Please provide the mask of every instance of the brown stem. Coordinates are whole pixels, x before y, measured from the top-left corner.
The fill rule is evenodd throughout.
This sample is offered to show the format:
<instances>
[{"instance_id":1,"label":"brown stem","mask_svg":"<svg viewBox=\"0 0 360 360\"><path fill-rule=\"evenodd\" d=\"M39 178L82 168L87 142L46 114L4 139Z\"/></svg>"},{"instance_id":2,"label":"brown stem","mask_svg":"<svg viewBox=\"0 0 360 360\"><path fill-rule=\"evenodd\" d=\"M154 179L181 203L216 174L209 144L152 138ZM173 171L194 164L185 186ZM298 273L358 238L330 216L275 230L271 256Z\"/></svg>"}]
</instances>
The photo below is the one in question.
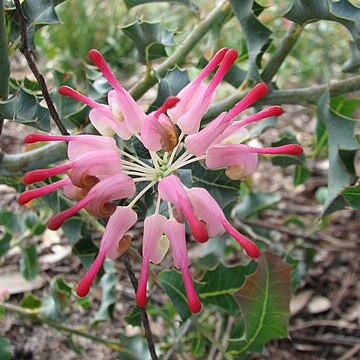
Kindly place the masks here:
<instances>
[{"instance_id":1,"label":"brown stem","mask_svg":"<svg viewBox=\"0 0 360 360\"><path fill-rule=\"evenodd\" d=\"M19 22L21 37L21 45L20 50L23 54L27 61L28 65L36 79L41 89L43 96L48 108L50 114L60 131L62 135L69 135L65 127L62 123L58 114L52 101L44 78L39 71L30 51L28 43L27 28L27 20L25 16L19 0L14 0L15 5Z\"/></svg>"},{"instance_id":2,"label":"brown stem","mask_svg":"<svg viewBox=\"0 0 360 360\"><path fill-rule=\"evenodd\" d=\"M144 328L146 339L147 339L148 347L152 360L156 360L158 359L155 348L152 332L149 320L147 313L145 309L141 307L140 310L141 316L141 320ZM133 271L133 270L129 253L125 253L121 258L129 277L135 292L137 291L138 286L138 282Z\"/></svg>"}]
</instances>

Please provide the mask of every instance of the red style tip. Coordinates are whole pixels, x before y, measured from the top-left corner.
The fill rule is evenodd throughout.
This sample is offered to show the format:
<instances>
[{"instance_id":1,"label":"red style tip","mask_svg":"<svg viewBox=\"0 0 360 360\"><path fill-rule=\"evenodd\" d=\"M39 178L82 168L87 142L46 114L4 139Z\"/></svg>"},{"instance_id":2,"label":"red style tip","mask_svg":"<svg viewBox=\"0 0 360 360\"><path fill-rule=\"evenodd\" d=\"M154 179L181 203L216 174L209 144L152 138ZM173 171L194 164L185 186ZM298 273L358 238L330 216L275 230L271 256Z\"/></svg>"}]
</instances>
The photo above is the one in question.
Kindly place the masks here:
<instances>
[{"instance_id":1,"label":"red style tip","mask_svg":"<svg viewBox=\"0 0 360 360\"><path fill-rule=\"evenodd\" d=\"M91 61L96 65L98 65L99 62L105 61L101 53L96 49L91 49L88 53L88 55Z\"/></svg>"},{"instance_id":2,"label":"red style tip","mask_svg":"<svg viewBox=\"0 0 360 360\"><path fill-rule=\"evenodd\" d=\"M60 88L59 86L58 93L61 95L65 96L74 97L74 94L78 93L75 90L68 86L61 86Z\"/></svg>"},{"instance_id":3,"label":"red style tip","mask_svg":"<svg viewBox=\"0 0 360 360\"><path fill-rule=\"evenodd\" d=\"M265 96L267 93L269 89L266 83L260 83L256 85L255 85L253 89L250 91L256 93L256 94L258 98L259 99Z\"/></svg>"},{"instance_id":4,"label":"red style tip","mask_svg":"<svg viewBox=\"0 0 360 360\"><path fill-rule=\"evenodd\" d=\"M234 49L229 49L226 53L224 57L223 61L231 65L235 62L238 56L238 52Z\"/></svg>"},{"instance_id":5,"label":"red style tip","mask_svg":"<svg viewBox=\"0 0 360 360\"><path fill-rule=\"evenodd\" d=\"M157 117L161 114L166 112L168 110L176 106L176 105L180 100L180 99L174 96L170 96L172 97L168 97L163 104L155 113L155 117Z\"/></svg>"},{"instance_id":6,"label":"red style tip","mask_svg":"<svg viewBox=\"0 0 360 360\"><path fill-rule=\"evenodd\" d=\"M41 141L46 141L47 135L39 134L28 134L24 139L24 143L30 144L33 143Z\"/></svg>"},{"instance_id":7,"label":"red style tip","mask_svg":"<svg viewBox=\"0 0 360 360\"><path fill-rule=\"evenodd\" d=\"M92 281L85 275L80 281L77 287L76 292L79 297L85 297L89 292L91 287Z\"/></svg>"},{"instance_id":8,"label":"red style tip","mask_svg":"<svg viewBox=\"0 0 360 360\"><path fill-rule=\"evenodd\" d=\"M284 146L288 152L288 154L295 155L299 155L303 153L303 149L300 145L294 144L289 144L291 145L286 145Z\"/></svg>"},{"instance_id":9,"label":"red style tip","mask_svg":"<svg viewBox=\"0 0 360 360\"><path fill-rule=\"evenodd\" d=\"M276 154L295 155L299 155L303 153L303 150L301 146L296 144L287 144L289 145L277 146L279 147L265 148L257 148L249 147L249 151L260 154Z\"/></svg>"},{"instance_id":10,"label":"red style tip","mask_svg":"<svg viewBox=\"0 0 360 360\"><path fill-rule=\"evenodd\" d=\"M284 112L284 111L281 106L277 105L273 106L269 108L268 107L269 115L270 116L279 116L283 114Z\"/></svg>"},{"instance_id":11,"label":"red style tip","mask_svg":"<svg viewBox=\"0 0 360 360\"><path fill-rule=\"evenodd\" d=\"M249 256L252 258L258 258L260 255L260 251L257 245L253 243L253 242L249 240L250 241L246 243L246 246L243 245L244 249L248 256Z\"/></svg>"},{"instance_id":12,"label":"red style tip","mask_svg":"<svg viewBox=\"0 0 360 360\"><path fill-rule=\"evenodd\" d=\"M199 299L197 298L191 298L193 299L188 299L188 304L189 308L192 313L196 313L200 312L201 308L201 303Z\"/></svg>"},{"instance_id":13,"label":"red style tip","mask_svg":"<svg viewBox=\"0 0 360 360\"><path fill-rule=\"evenodd\" d=\"M202 222L197 220L198 221L192 221L190 224L191 230L194 238L197 242L202 243L208 241L209 237L206 229L203 223Z\"/></svg>"}]
</instances>

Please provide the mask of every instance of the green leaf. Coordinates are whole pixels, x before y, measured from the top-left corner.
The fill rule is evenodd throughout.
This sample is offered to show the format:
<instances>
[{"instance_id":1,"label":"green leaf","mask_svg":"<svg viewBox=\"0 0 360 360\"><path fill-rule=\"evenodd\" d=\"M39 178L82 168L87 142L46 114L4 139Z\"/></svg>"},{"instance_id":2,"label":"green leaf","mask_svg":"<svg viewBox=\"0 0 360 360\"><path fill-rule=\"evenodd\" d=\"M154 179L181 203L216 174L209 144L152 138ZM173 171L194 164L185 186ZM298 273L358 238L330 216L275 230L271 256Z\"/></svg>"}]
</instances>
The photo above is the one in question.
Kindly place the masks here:
<instances>
[{"instance_id":1,"label":"green leaf","mask_svg":"<svg viewBox=\"0 0 360 360\"><path fill-rule=\"evenodd\" d=\"M41 299L31 294L26 294L20 303L20 306L29 309L36 309L41 307L42 303Z\"/></svg>"},{"instance_id":2,"label":"green leaf","mask_svg":"<svg viewBox=\"0 0 360 360\"><path fill-rule=\"evenodd\" d=\"M244 354L248 352L260 352L269 340L280 337L284 337L288 335L287 326L290 313L289 308L291 293L291 266L283 261L281 258L269 252L263 252L259 259L257 270L248 277L240 290L235 295L241 309L245 327L245 338L230 339L228 350L231 354Z\"/></svg>"},{"instance_id":3,"label":"green leaf","mask_svg":"<svg viewBox=\"0 0 360 360\"><path fill-rule=\"evenodd\" d=\"M281 197L279 193L269 192L250 192L249 194L245 195L240 203L236 205L235 210L236 216L244 218L249 217L256 215L260 211L272 207L280 201Z\"/></svg>"},{"instance_id":4,"label":"green leaf","mask_svg":"<svg viewBox=\"0 0 360 360\"><path fill-rule=\"evenodd\" d=\"M303 165L302 164L300 165L296 165L294 179L294 185L297 186L306 182L309 177L310 177L311 173L309 169Z\"/></svg>"},{"instance_id":5,"label":"green leaf","mask_svg":"<svg viewBox=\"0 0 360 360\"><path fill-rule=\"evenodd\" d=\"M256 262L252 262L247 266L226 267L221 263L215 268L206 272L199 282L201 283L196 287L199 295L203 301L204 304L209 304L216 305L232 315L237 315L239 308L232 294L238 290L244 282L246 276L255 270L256 266Z\"/></svg>"},{"instance_id":6,"label":"green leaf","mask_svg":"<svg viewBox=\"0 0 360 360\"><path fill-rule=\"evenodd\" d=\"M38 129L46 132L50 132L50 118L48 110L40 105L38 98L34 95L27 92L24 89L20 88L17 92L5 101L0 101L0 118L12 119L17 122L27 125L31 126Z\"/></svg>"},{"instance_id":7,"label":"green leaf","mask_svg":"<svg viewBox=\"0 0 360 360\"><path fill-rule=\"evenodd\" d=\"M0 337L0 359L5 360L11 360L13 357L13 355L10 342L5 338L1 336Z\"/></svg>"},{"instance_id":8,"label":"green leaf","mask_svg":"<svg viewBox=\"0 0 360 360\"><path fill-rule=\"evenodd\" d=\"M151 105L148 112L158 109L164 102L169 96L176 96L182 88L183 88L190 82L187 70L180 70L177 66L172 69L167 71L164 77L159 79L159 84L157 96L155 100Z\"/></svg>"},{"instance_id":9,"label":"green leaf","mask_svg":"<svg viewBox=\"0 0 360 360\"><path fill-rule=\"evenodd\" d=\"M342 66L342 70L343 72L354 73L358 73L360 68L360 52L356 45L353 41L349 41L350 56Z\"/></svg>"},{"instance_id":10,"label":"green leaf","mask_svg":"<svg viewBox=\"0 0 360 360\"><path fill-rule=\"evenodd\" d=\"M177 271L173 270L166 270L161 272L159 276L159 280L161 285L164 289L170 298L173 304L177 310L182 320L185 321L192 315L188 307L187 299L183 283L181 274Z\"/></svg>"},{"instance_id":11,"label":"green leaf","mask_svg":"<svg viewBox=\"0 0 360 360\"><path fill-rule=\"evenodd\" d=\"M50 287L50 295L44 297L42 303L41 312L43 316L52 320L59 320L65 317L63 312L69 305L70 298L72 293L72 288L65 280L61 278L56 279L52 280Z\"/></svg>"},{"instance_id":12,"label":"green leaf","mask_svg":"<svg viewBox=\"0 0 360 360\"><path fill-rule=\"evenodd\" d=\"M352 208L359 210L360 210L360 185L355 186L346 188L345 189L341 194L349 204Z\"/></svg>"},{"instance_id":13,"label":"green leaf","mask_svg":"<svg viewBox=\"0 0 360 360\"><path fill-rule=\"evenodd\" d=\"M30 280L34 279L37 275L39 271L39 266L38 257L35 244L30 244L30 245L23 247L21 247L22 255L21 259L20 260L20 268L23 276L26 280Z\"/></svg>"},{"instance_id":14,"label":"green leaf","mask_svg":"<svg viewBox=\"0 0 360 360\"><path fill-rule=\"evenodd\" d=\"M173 36L173 32L165 29L161 22L152 23L140 20L138 20L122 28L122 30L134 43L134 45L137 50L138 61L144 64L147 64L156 59L164 57L168 57L164 48L174 46Z\"/></svg>"},{"instance_id":15,"label":"green leaf","mask_svg":"<svg viewBox=\"0 0 360 360\"><path fill-rule=\"evenodd\" d=\"M355 116L355 111L359 108L360 104L360 100L358 99L350 98L346 98L341 96L337 96L335 97L331 97L330 101L330 105L333 110L338 113L346 117L351 117Z\"/></svg>"},{"instance_id":16,"label":"green leaf","mask_svg":"<svg viewBox=\"0 0 360 360\"><path fill-rule=\"evenodd\" d=\"M34 39L34 35L37 30L45 25L61 23L55 11L55 7L61 3L66 0L32 0L30 1L23 1L21 5L25 16L27 20L27 29L29 46L32 48L35 48ZM15 42L20 36L20 31L19 24L15 15L12 19L10 37L11 42ZM15 7L10 7L11 10L15 11Z\"/></svg>"},{"instance_id":17,"label":"green leaf","mask_svg":"<svg viewBox=\"0 0 360 360\"><path fill-rule=\"evenodd\" d=\"M210 170L206 168L200 163L196 162L186 168L191 169L192 173L193 183L193 187L202 187L208 190L209 192L215 199L223 209L230 206L235 204L239 195L240 182L229 179L225 174L224 170Z\"/></svg>"},{"instance_id":18,"label":"green leaf","mask_svg":"<svg viewBox=\"0 0 360 360\"><path fill-rule=\"evenodd\" d=\"M320 20L325 20L334 21L341 24L346 27L351 34L358 48L360 45L360 24L358 20L360 15L360 8L351 4L351 2L347 0L336 1L328 0L319 0L315 1L311 0L295 0L292 7L285 16L286 18L299 24L306 24Z\"/></svg>"},{"instance_id":19,"label":"green leaf","mask_svg":"<svg viewBox=\"0 0 360 360\"><path fill-rule=\"evenodd\" d=\"M95 316L94 321L95 323L108 320L112 317L113 311L116 301L116 296L115 287L118 281L118 277L114 268L113 264L106 262L104 265L105 273L102 277L101 280L102 296L101 305L98 311Z\"/></svg>"},{"instance_id":20,"label":"green leaf","mask_svg":"<svg viewBox=\"0 0 360 360\"><path fill-rule=\"evenodd\" d=\"M10 248L10 243L12 236L8 232L4 232L6 233L0 238L0 257L6 254L7 252Z\"/></svg>"},{"instance_id":21,"label":"green leaf","mask_svg":"<svg viewBox=\"0 0 360 360\"><path fill-rule=\"evenodd\" d=\"M258 69L260 66L261 58L263 53L267 48L270 45L271 39L270 40L271 31L260 22L257 17L262 12L263 8L253 0L230 0L230 2L234 11L235 15L239 21L246 39L249 57L249 63L248 78L255 82L261 81Z\"/></svg>"},{"instance_id":22,"label":"green leaf","mask_svg":"<svg viewBox=\"0 0 360 360\"><path fill-rule=\"evenodd\" d=\"M141 317L140 308L137 306L135 306L131 311L125 318L126 322L131 325L134 326L141 326Z\"/></svg>"},{"instance_id":23,"label":"green leaf","mask_svg":"<svg viewBox=\"0 0 360 360\"><path fill-rule=\"evenodd\" d=\"M214 305L232 315L238 314L239 308L232 294L239 289L245 280L245 276L254 271L256 264L252 262L247 266L226 267L222 263L213 269L207 270L199 282L194 282L195 287L200 298L204 305ZM173 270L162 271L159 277L160 282L174 305L183 321L187 320L191 315L188 306L186 294L180 272Z\"/></svg>"},{"instance_id":24,"label":"green leaf","mask_svg":"<svg viewBox=\"0 0 360 360\"><path fill-rule=\"evenodd\" d=\"M328 135L328 151L329 163L328 186L328 198L323 210L323 215L327 215L346 206L345 200L340 195L344 188L352 184L356 180L354 165L354 160L356 152L360 147L358 142L355 137L354 133L356 125L355 121L336 112L331 108L329 98L329 93L325 92L320 99L318 103L318 121L325 124Z\"/></svg>"},{"instance_id":25,"label":"green leaf","mask_svg":"<svg viewBox=\"0 0 360 360\"><path fill-rule=\"evenodd\" d=\"M190 0L124 0L124 2L127 7L127 8L131 8L135 6L156 2L162 2L171 3L188 6L189 7L194 11L198 9L198 7Z\"/></svg>"}]
</instances>

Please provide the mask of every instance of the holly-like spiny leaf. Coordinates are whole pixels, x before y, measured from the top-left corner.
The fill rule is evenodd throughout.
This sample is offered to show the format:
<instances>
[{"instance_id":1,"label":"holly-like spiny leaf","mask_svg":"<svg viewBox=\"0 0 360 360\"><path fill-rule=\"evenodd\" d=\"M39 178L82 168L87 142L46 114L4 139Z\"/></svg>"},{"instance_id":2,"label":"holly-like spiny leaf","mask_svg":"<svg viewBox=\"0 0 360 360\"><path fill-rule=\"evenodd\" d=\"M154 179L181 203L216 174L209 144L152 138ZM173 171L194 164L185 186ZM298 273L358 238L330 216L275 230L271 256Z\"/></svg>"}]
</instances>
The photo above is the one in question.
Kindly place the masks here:
<instances>
[{"instance_id":1,"label":"holly-like spiny leaf","mask_svg":"<svg viewBox=\"0 0 360 360\"><path fill-rule=\"evenodd\" d=\"M234 355L245 354L248 352L259 352L268 341L275 338L287 336L287 326L290 313L289 308L291 293L291 265L287 264L279 257L267 251L261 254L257 268L255 272L248 276L244 284L239 291L234 294L240 306L244 327L245 334L237 338L231 337L227 351Z\"/></svg>"},{"instance_id":2,"label":"holly-like spiny leaf","mask_svg":"<svg viewBox=\"0 0 360 360\"><path fill-rule=\"evenodd\" d=\"M321 20L327 20L339 23L346 27L351 34L357 47L360 48L360 24L359 20L360 14L360 8L352 4L347 0L336 1L328 0L295 0L292 7L285 16L286 18L299 24L305 24Z\"/></svg>"},{"instance_id":3,"label":"holly-like spiny leaf","mask_svg":"<svg viewBox=\"0 0 360 360\"><path fill-rule=\"evenodd\" d=\"M347 187L341 194L345 199L350 206L355 209L360 210L360 185L356 185L358 186Z\"/></svg>"},{"instance_id":4,"label":"holly-like spiny leaf","mask_svg":"<svg viewBox=\"0 0 360 360\"><path fill-rule=\"evenodd\" d=\"M206 168L202 165L197 162L186 168L191 169L192 173L193 183L193 187L202 187L208 190L209 192L215 199L223 209L230 207L234 205L239 195L239 190L240 188L239 181L235 181L228 178L225 174L224 170L210 170Z\"/></svg>"},{"instance_id":5,"label":"holly-like spiny leaf","mask_svg":"<svg viewBox=\"0 0 360 360\"><path fill-rule=\"evenodd\" d=\"M55 11L55 7L66 0L32 0L30 1L23 1L21 4L24 14L27 20L27 30L29 46L33 49L35 47L34 40L34 35L37 30L42 27L46 25L54 24L58 24L60 21ZM11 18L10 23L11 21L10 41L14 43L20 36L20 29L18 20L16 14L16 10L14 5L9 3L7 8L8 14Z\"/></svg>"},{"instance_id":6,"label":"holly-like spiny leaf","mask_svg":"<svg viewBox=\"0 0 360 360\"><path fill-rule=\"evenodd\" d=\"M251 262L248 266L243 266L227 267L222 264L218 264L214 269L207 270L203 276L198 282L194 281L195 288L203 304L214 305L235 316L239 310L238 306L232 295L235 292L241 287L245 280L245 276L254 271L256 266L255 262ZM168 270L162 272L159 277L160 282L177 310L183 321L189 318L192 314L189 310L184 286L181 275L177 270Z\"/></svg>"},{"instance_id":7,"label":"holly-like spiny leaf","mask_svg":"<svg viewBox=\"0 0 360 360\"><path fill-rule=\"evenodd\" d=\"M323 216L347 206L345 200L340 195L344 188L352 184L356 180L354 164L355 155L360 146L354 135L356 121L353 120L335 111L331 107L330 102L329 93L325 92L321 97L318 103L318 122L325 125L328 136L329 169L328 180L328 198L323 211Z\"/></svg>"},{"instance_id":8,"label":"holly-like spiny leaf","mask_svg":"<svg viewBox=\"0 0 360 360\"><path fill-rule=\"evenodd\" d=\"M253 0L230 0L230 2L234 11L235 15L239 21L246 39L249 57L249 68L247 77L253 81L256 82L260 81L260 77L258 69L260 65L261 58L263 53L270 44L271 38L270 40L271 31L259 21L257 17L261 12L263 8Z\"/></svg>"},{"instance_id":9,"label":"holly-like spiny leaf","mask_svg":"<svg viewBox=\"0 0 360 360\"><path fill-rule=\"evenodd\" d=\"M0 101L0 118L10 119L23 124L31 126L46 132L50 132L50 118L48 109L41 106L37 97L29 93L21 88L8 99L4 101Z\"/></svg>"},{"instance_id":10,"label":"holly-like spiny leaf","mask_svg":"<svg viewBox=\"0 0 360 360\"><path fill-rule=\"evenodd\" d=\"M154 102L150 106L148 112L158 109L165 101L169 96L176 96L182 88L183 88L190 82L187 70L180 70L177 66L172 69L167 71L166 75L159 79L159 84L157 96Z\"/></svg>"},{"instance_id":11,"label":"holly-like spiny leaf","mask_svg":"<svg viewBox=\"0 0 360 360\"><path fill-rule=\"evenodd\" d=\"M138 20L133 23L126 26L122 27L122 31L134 42L134 45L137 50L137 56L140 63L147 64L153 60L167 56L165 48L170 46L174 46L173 36L173 32L168 30L159 22L150 23L145 21Z\"/></svg>"}]
</instances>

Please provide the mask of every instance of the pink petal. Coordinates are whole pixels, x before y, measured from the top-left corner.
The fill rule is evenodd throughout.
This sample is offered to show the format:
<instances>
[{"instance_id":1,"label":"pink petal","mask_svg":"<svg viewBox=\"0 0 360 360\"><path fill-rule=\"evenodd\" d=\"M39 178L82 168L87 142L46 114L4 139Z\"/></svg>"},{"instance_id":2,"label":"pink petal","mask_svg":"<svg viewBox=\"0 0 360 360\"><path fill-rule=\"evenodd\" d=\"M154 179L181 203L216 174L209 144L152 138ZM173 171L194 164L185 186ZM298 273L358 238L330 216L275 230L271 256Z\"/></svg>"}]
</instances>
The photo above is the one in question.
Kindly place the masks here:
<instances>
[{"instance_id":1,"label":"pink petal","mask_svg":"<svg viewBox=\"0 0 360 360\"><path fill-rule=\"evenodd\" d=\"M197 294L188 268L189 264L188 256L186 246L185 232L185 228L184 224L180 224L172 220L168 220L165 225L164 231L170 241L173 253L173 257L175 266L181 270L186 293L188 301L189 309L194 313L199 312L201 308L201 304Z\"/></svg>"},{"instance_id":2,"label":"pink petal","mask_svg":"<svg viewBox=\"0 0 360 360\"><path fill-rule=\"evenodd\" d=\"M141 130L141 137L143 145L149 150L152 151L157 151L161 149L161 140L162 134L164 130L158 120L158 119L153 116L148 116L145 120L143 124L143 126Z\"/></svg>"},{"instance_id":3,"label":"pink petal","mask_svg":"<svg viewBox=\"0 0 360 360\"><path fill-rule=\"evenodd\" d=\"M137 216L136 212L129 208L125 207L118 206L114 213L110 217L105 230L100 246L100 252L104 251L108 257L112 259L115 259L120 256L118 250L119 244L126 232L135 224L137 220Z\"/></svg>"},{"instance_id":4,"label":"pink petal","mask_svg":"<svg viewBox=\"0 0 360 360\"><path fill-rule=\"evenodd\" d=\"M78 135L73 137L69 142L67 152L70 160L74 160L82 155L91 151L103 149L110 149L118 151L118 149L115 140L111 137L106 136L90 135Z\"/></svg>"},{"instance_id":5,"label":"pink petal","mask_svg":"<svg viewBox=\"0 0 360 360\"><path fill-rule=\"evenodd\" d=\"M101 135L108 136L112 136L115 131L122 139L127 140L132 136L125 123L126 122L120 122L113 117L110 110L102 109L92 109L89 114L89 118L91 122Z\"/></svg>"},{"instance_id":6,"label":"pink petal","mask_svg":"<svg viewBox=\"0 0 360 360\"><path fill-rule=\"evenodd\" d=\"M167 243L162 242L164 230L164 226L167 220L163 215L155 214L145 219L144 223L143 246L143 258L139 283L136 295L136 300L138 305L143 307L146 306L147 300L146 290L147 286L149 267L149 262L160 263L167 251L169 246L169 242L167 239Z\"/></svg>"},{"instance_id":7,"label":"pink petal","mask_svg":"<svg viewBox=\"0 0 360 360\"><path fill-rule=\"evenodd\" d=\"M226 114L225 112L224 112L211 122L204 128L198 132L193 134L188 135L185 140L186 147L189 152L197 156L203 155L207 150L215 141L222 133L226 128L229 124L224 124L222 121Z\"/></svg>"},{"instance_id":8,"label":"pink petal","mask_svg":"<svg viewBox=\"0 0 360 360\"><path fill-rule=\"evenodd\" d=\"M191 201L194 211L198 218L205 222L207 230L209 237L214 237L219 236L225 232L224 228L218 219L224 214L222 210L214 198L210 194L206 189L194 187L189 189L187 191Z\"/></svg>"},{"instance_id":9,"label":"pink petal","mask_svg":"<svg viewBox=\"0 0 360 360\"><path fill-rule=\"evenodd\" d=\"M113 113L115 118L118 119L118 116L122 116L125 123L130 132L140 133L141 129L144 121L146 117L146 115L140 107L127 91L123 89L119 92L116 88L115 91L113 90L108 93L108 100L110 108Z\"/></svg>"},{"instance_id":10,"label":"pink petal","mask_svg":"<svg viewBox=\"0 0 360 360\"><path fill-rule=\"evenodd\" d=\"M83 188L88 188L92 186L101 179L120 173L122 169L121 161L118 152L111 149L103 149L96 151L91 151L82 155L75 160L73 168L68 173L74 185Z\"/></svg>"},{"instance_id":11,"label":"pink petal","mask_svg":"<svg viewBox=\"0 0 360 360\"><path fill-rule=\"evenodd\" d=\"M239 179L244 178L251 175L256 169L257 165L257 155L249 151L249 147L245 145L236 144L217 145L213 146L208 150L206 160L206 166L211 169L233 166L236 166L237 168Z\"/></svg>"},{"instance_id":12,"label":"pink petal","mask_svg":"<svg viewBox=\"0 0 360 360\"><path fill-rule=\"evenodd\" d=\"M168 238L170 242L172 250L172 254L174 262L175 267L179 269L189 266L189 262L186 245L185 232L185 225L174 220L168 220L164 226L164 233Z\"/></svg>"},{"instance_id":13,"label":"pink petal","mask_svg":"<svg viewBox=\"0 0 360 360\"><path fill-rule=\"evenodd\" d=\"M164 232L164 226L166 222L166 218L164 216L157 214L145 218L144 225L143 243L142 250L143 258L156 264L160 263L164 257L168 249L169 244L165 244L165 248L163 242L159 242Z\"/></svg>"}]
</instances>

